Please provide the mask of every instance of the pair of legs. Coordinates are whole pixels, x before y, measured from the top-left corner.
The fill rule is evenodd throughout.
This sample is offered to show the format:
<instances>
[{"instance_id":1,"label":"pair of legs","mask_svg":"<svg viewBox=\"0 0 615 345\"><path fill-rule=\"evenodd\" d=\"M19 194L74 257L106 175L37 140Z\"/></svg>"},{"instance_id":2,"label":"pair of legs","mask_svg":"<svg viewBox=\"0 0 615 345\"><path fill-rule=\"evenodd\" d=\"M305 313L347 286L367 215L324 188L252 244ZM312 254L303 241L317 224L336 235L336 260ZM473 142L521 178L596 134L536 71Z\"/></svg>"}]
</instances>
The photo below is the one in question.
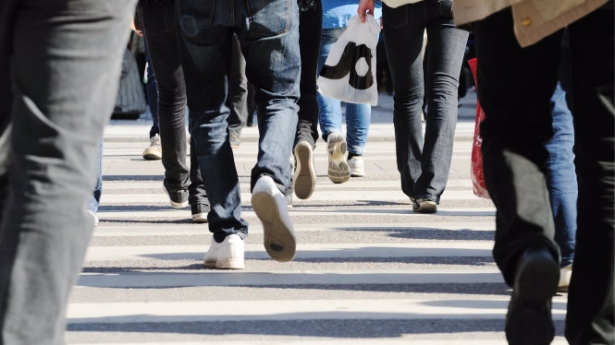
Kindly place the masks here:
<instances>
[{"instance_id":1,"label":"pair of legs","mask_svg":"<svg viewBox=\"0 0 615 345\"><path fill-rule=\"evenodd\" d=\"M422 212L434 212L447 183L452 156L453 144L458 112L457 107L459 78L468 32L455 28L452 16L452 1L425 0L417 3L393 8L383 5L383 15L384 33L388 60L395 92L394 99L394 121L396 140L397 164L401 177L402 191L413 200L415 210ZM421 54L423 43L423 33L426 28L428 38L427 75L424 82ZM426 120L425 136L423 140L422 115L423 98L426 91L429 110Z\"/></svg>"},{"instance_id":2,"label":"pair of legs","mask_svg":"<svg viewBox=\"0 0 615 345\"><path fill-rule=\"evenodd\" d=\"M347 170L348 175L359 176L364 176L365 174L361 158L366 146L371 118L371 105L367 104L362 104L346 103L346 119L347 131L346 140L350 169L343 169L335 168L342 164L346 164L345 159L333 168L333 174L329 174L334 182L339 175L334 171ZM337 100L318 94L318 101L320 109L319 121L324 140L329 142L329 135L334 134L337 140L343 140L342 136L342 116L341 101ZM345 28L337 28L335 29L324 29L320 49L320 54L318 62L318 72L322 69L333 46L338 39L345 30ZM353 157L357 157L354 165ZM330 161L330 171L332 169ZM359 158L361 161L359 165ZM347 178L341 180L347 180Z\"/></svg>"},{"instance_id":3,"label":"pair of legs","mask_svg":"<svg viewBox=\"0 0 615 345\"><path fill-rule=\"evenodd\" d=\"M4 132L7 123L12 122L12 138L9 146L2 146L3 151L10 150L9 171L0 177L0 198L2 205L0 232L0 344L63 344L65 310L71 288L77 278L93 228L93 220L85 211L95 178L99 147L104 128L113 110L118 87L122 57L128 38L128 28L135 1L117 0L7 0L0 3L0 123Z\"/></svg>"},{"instance_id":4,"label":"pair of legs","mask_svg":"<svg viewBox=\"0 0 615 345\"><path fill-rule=\"evenodd\" d=\"M554 336L550 316L550 300L557 287L558 267L560 251L554 240L554 220L546 182L545 167L549 156L544 144L554 134L549 101L556 87L561 53L560 46L562 31L558 32L529 47L521 48L514 35L511 10L507 9L490 16L476 25L479 97L487 116L481 127L485 176L489 192L497 208L494 258L508 284L515 287L507 325L507 336L511 342L526 343L537 340L523 338L523 334L549 341ZM566 336L570 344L613 344L613 334L613 244L614 222L613 216L614 132L613 96L614 24L612 10L598 10L568 26L572 66L571 107L574 118L576 166L578 184L577 235L572 277L569 290ZM539 310L527 310L521 306L530 299ZM528 267L536 271L542 280L526 276Z\"/></svg>"},{"instance_id":5,"label":"pair of legs","mask_svg":"<svg viewBox=\"0 0 615 345\"><path fill-rule=\"evenodd\" d=\"M186 164L187 149L185 124L186 120L186 91L179 49L179 39L174 4L163 5L153 4L142 4L141 9L150 65L152 69L152 78L148 78L148 82L155 79L155 88L147 88L156 94L157 104L151 104L152 109L157 108L151 114L158 119L159 132L162 145L162 162L165 168L165 177L164 186L168 193L174 206L180 208L191 204L193 220L200 222L206 221L206 214L209 210L209 203L204 185L196 163L196 155L191 151L191 163L190 170Z\"/></svg>"},{"instance_id":6,"label":"pair of legs","mask_svg":"<svg viewBox=\"0 0 615 345\"><path fill-rule=\"evenodd\" d=\"M281 262L292 259L295 250L294 235L286 209L286 200L283 194L290 185L290 166L288 162L296 132L298 117L299 84L301 69L298 22L299 16L297 2L284 0L233 2L179 0L177 7L182 39L181 52L190 115L189 126L202 174L207 177L204 181L210 202L209 227L214 236L211 252L220 251L220 257L206 256L204 264L218 267L243 268L243 250L231 250L233 258L221 256L231 248L243 248L240 240L248 234L248 224L241 216L240 185L229 140L227 119L230 112L227 102L229 96L228 85L231 72L232 38L235 33L239 39L246 62L246 76L256 89L255 101L258 108L258 122L260 134L258 161L251 174L252 204L264 227L266 248L270 255ZM241 267L234 267L230 260L241 261Z\"/></svg>"}]
</instances>

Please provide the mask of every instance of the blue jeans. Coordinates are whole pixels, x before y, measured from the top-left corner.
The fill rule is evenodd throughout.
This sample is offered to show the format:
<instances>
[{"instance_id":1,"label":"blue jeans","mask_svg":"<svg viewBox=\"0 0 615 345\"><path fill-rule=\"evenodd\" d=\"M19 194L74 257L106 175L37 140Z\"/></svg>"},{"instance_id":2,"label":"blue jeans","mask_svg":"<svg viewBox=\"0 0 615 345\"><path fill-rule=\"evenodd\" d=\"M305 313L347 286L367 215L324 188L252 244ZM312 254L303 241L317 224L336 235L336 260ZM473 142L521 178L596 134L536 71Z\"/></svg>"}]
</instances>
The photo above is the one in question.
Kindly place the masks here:
<instances>
[{"instance_id":1,"label":"blue jeans","mask_svg":"<svg viewBox=\"0 0 615 345\"><path fill-rule=\"evenodd\" d=\"M367 140L371 118L371 106L368 104L360 104L346 103L346 114L347 136L348 151L353 154L362 155L364 151ZM317 98L319 104L320 112L319 121L324 140L326 141L330 133L342 133L342 116L341 101L324 96L318 92ZM323 29L320 51L320 56L318 62L318 71L320 72L334 44L345 30L345 28L338 28L334 29Z\"/></svg>"},{"instance_id":2,"label":"blue jeans","mask_svg":"<svg viewBox=\"0 0 615 345\"><path fill-rule=\"evenodd\" d=\"M575 156L573 152L574 142L574 135L573 118L566 102L566 94L559 83L551 99L554 136L547 142L546 147L549 154L546 173L547 186L549 190L551 206L555 222L555 242L559 245L562 257L561 265L564 266L572 264L575 248L578 187L574 163Z\"/></svg>"},{"instance_id":3,"label":"blue jeans","mask_svg":"<svg viewBox=\"0 0 615 345\"><path fill-rule=\"evenodd\" d=\"M217 241L232 233L247 234L248 224L241 216L240 185L229 140L227 119L230 111L227 105L229 75L230 77L233 32L238 36L246 62L246 76L256 89L255 101L258 107L258 122L260 134L258 159L251 176L251 187L263 175L271 176L283 194L290 183L290 168L289 161L298 121L298 107L300 75L301 71L298 28L299 16L297 1L280 0L232 2L208 0L181 0L177 4L180 33L183 40L180 44L189 110L189 126L211 205L211 211L208 217L210 230Z\"/></svg>"},{"instance_id":4,"label":"blue jeans","mask_svg":"<svg viewBox=\"0 0 615 345\"><path fill-rule=\"evenodd\" d=\"M467 31L457 29L454 24L452 14L452 0L426 0L420 2L393 8L383 5L384 34L388 60L395 92L394 101L394 121L396 141L397 165L400 173L403 192L411 198L426 199L438 202L446 186L451 163L454 137L458 113L458 92L459 78L468 35ZM423 63L421 56L423 33L426 28L428 37L426 63L426 78L423 77ZM425 137L423 141L422 116L423 98L426 93L429 112L426 116Z\"/></svg>"},{"instance_id":5,"label":"blue jeans","mask_svg":"<svg viewBox=\"0 0 615 345\"><path fill-rule=\"evenodd\" d=\"M98 173L97 178L96 185L93 192L93 196L91 198L88 202L87 209L92 212L96 213L99 207L102 194L103 183L102 170L103 148L103 140L100 140L100 146L98 152L99 159L98 162L98 170L97 168Z\"/></svg>"}]
</instances>

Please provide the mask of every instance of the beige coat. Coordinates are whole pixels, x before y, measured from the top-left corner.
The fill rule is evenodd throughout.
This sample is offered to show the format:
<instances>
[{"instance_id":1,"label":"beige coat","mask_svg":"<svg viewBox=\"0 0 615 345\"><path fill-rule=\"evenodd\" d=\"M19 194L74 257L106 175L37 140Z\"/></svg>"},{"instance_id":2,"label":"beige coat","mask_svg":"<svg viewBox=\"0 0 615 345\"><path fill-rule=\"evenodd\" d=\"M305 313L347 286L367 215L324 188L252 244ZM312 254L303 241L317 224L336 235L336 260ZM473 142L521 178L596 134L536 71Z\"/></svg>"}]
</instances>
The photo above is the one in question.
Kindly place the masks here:
<instances>
[{"instance_id":1,"label":"beige coat","mask_svg":"<svg viewBox=\"0 0 615 345\"><path fill-rule=\"evenodd\" d=\"M455 22L458 26L483 19L494 13L506 8L512 6L515 33L519 44L523 47L531 45L588 14L605 4L608 0L455 0L453 6Z\"/></svg>"}]
</instances>

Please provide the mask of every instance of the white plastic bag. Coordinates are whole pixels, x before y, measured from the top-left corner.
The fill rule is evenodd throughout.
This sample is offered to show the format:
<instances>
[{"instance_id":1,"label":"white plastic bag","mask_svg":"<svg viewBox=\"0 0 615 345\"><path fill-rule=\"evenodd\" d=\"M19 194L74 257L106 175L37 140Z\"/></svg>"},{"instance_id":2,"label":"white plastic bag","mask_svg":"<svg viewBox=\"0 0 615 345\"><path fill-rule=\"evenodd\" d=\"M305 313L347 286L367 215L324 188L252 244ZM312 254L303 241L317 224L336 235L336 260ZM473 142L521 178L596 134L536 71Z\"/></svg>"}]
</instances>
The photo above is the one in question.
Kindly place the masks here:
<instances>
[{"instance_id":1,"label":"white plastic bag","mask_svg":"<svg viewBox=\"0 0 615 345\"><path fill-rule=\"evenodd\" d=\"M324 96L341 100L345 102L377 105L378 93L376 75L376 50L380 26L373 16L367 14L365 23L361 23L360 16L356 15L349 19L348 27L333 46L317 81L320 90Z\"/></svg>"}]
</instances>

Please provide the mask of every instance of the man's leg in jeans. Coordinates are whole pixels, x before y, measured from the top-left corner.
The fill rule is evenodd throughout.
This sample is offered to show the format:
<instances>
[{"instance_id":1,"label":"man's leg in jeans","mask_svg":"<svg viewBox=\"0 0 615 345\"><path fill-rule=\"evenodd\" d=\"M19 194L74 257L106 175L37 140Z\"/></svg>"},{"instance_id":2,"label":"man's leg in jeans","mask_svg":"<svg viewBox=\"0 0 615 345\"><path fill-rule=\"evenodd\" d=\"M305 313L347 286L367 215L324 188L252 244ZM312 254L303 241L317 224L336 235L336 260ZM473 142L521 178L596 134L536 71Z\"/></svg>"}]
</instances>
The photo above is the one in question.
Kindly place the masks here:
<instances>
[{"instance_id":1,"label":"man's leg in jeans","mask_svg":"<svg viewBox=\"0 0 615 345\"><path fill-rule=\"evenodd\" d=\"M242 8L246 17L251 13L259 13L252 18L250 27L239 27L238 35L242 43L246 60L246 74L257 90L256 101L258 107L260 138L258 160L252 171L252 205L257 215L263 224L266 250L273 259L282 262L293 260L296 248L296 242L293 228L288 213L284 193L289 186L290 166L288 161L295 137L298 120L298 107L296 103L300 96L299 84L301 69L301 60L299 44L298 13L297 1L272 0L262 4L262 8L252 9Z\"/></svg>"},{"instance_id":2,"label":"man's leg in jeans","mask_svg":"<svg viewBox=\"0 0 615 345\"><path fill-rule=\"evenodd\" d=\"M561 32L554 34L531 46L522 49L515 38L511 10L505 10L490 16L476 25L479 98L487 116L481 126L483 141L482 149L486 182L490 194L497 208L495 246L493 252L494 258L506 281L513 289L506 325L506 335L511 344L549 343L555 335L550 311L551 298L555 292L559 278L559 250L554 241L554 224L545 177L545 168L548 157L544 144L552 135L552 120L549 103L557 82L560 53ZM540 281L534 280L536 276L543 277Z\"/></svg>"},{"instance_id":3,"label":"man's leg in jeans","mask_svg":"<svg viewBox=\"0 0 615 345\"><path fill-rule=\"evenodd\" d=\"M301 95L298 102L299 108L299 116L294 143L295 172L293 178L292 188L286 192L291 195L293 190L299 199L308 199L314 191L316 180L316 175L313 160L313 152L318 135L318 129L319 108L317 98L317 86L316 82L320 43L322 32L322 5L321 0L309 1L299 0L299 9L300 13L299 22L299 43L301 59L301 78L300 89Z\"/></svg>"},{"instance_id":4,"label":"man's leg in jeans","mask_svg":"<svg viewBox=\"0 0 615 345\"><path fill-rule=\"evenodd\" d=\"M233 148L238 148L240 145L240 140L241 130L246 126L248 114L248 103L247 105L248 90L247 79L245 73L245 59L242 54L239 40L234 34L233 39L231 63L231 72L229 82L229 91L228 106L230 110L230 114L228 119L229 125L230 142Z\"/></svg>"},{"instance_id":5,"label":"man's leg in jeans","mask_svg":"<svg viewBox=\"0 0 615 345\"><path fill-rule=\"evenodd\" d=\"M559 82L551 100L553 123L553 137L545 144L549 154L546 173L547 183L555 224L555 235L554 239L560 249L562 257L561 265L560 289L566 290L569 284L571 268L574 256L576 231L577 199L578 192L574 161L574 137L573 118L566 101L566 94Z\"/></svg>"},{"instance_id":6,"label":"man's leg in jeans","mask_svg":"<svg viewBox=\"0 0 615 345\"><path fill-rule=\"evenodd\" d=\"M144 38L145 56L147 64L147 75L146 92L153 124L149 132L150 142L150 146L144 150L142 157L147 160L160 160L162 156L162 151L160 141L160 136L158 116L158 98L156 78L148 51L147 41Z\"/></svg>"},{"instance_id":7,"label":"man's leg in jeans","mask_svg":"<svg viewBox=\"0 0 615 345\"><path fill-rule=\"evenodd\" d=\"M216 243L220 243L232 235L247 236L248 224L241 216L240 185L229 140L227 119L230 111L227 105L228 90L226 86L229 80L232 43L232 30L226 26L231 24L225 21L230 3L216 2L212 13L215 23L208 25L196 25L208 19L199 16L202 10L213 6L213 2L180 1L177 7L180 17L185 18L181 23L181 39L180 46L188 100L191 137L197 155L202 177L211 207L208 218L210 230L213 234Z\"/></svg>"},{"instance_id":8,"label":"man's leg in jeans","mask_svg":"<svg viewBox=\"0 0 615 345\"><path fill-rule=\"evenodd\" d=\"M579 190L578 199L577 238L573 271L569 292L569 299L566 326L566 337L571 345L592 344L615 344L614 325L613 285L614 279L613 255L614 225L614 129L615 125L613 109L614 62L614 25L613 10L600 9L569 26L573 77L571 95L576 140L575 147Z\"/></svg>"},{"instance_id":9,"label":"man's leg in jeans","mask_svg":"<svg viewBox=\"0 0 615 345\"><path fill-rule=\"evenodd\" d=\"M97 153L104 127L112 111L119 81L121 61L128 37L129 19L134 10L134 1L118 0L74 0L58 1L36 0L18 1L20 9L8 14L4 12L14 0L0 4L0 18L14 17L14 21L0 21L2 45L7 38L12 48L10 56L5 55L0 58L0 76L6 76L9 62L13 85L11 114L13 125L8 201L3 211L0 232L0 344L63 344L65 327L64 316L70 290L79 273L93 226L93 220L85 211L86 203L91 194L96 173ZM8 80L0 80L1 99L6 99ZM9 115L10 104L2 103L1 116ZM0 49L1 54L7 54L8 49Z\"/></svg>"}]
</instances>

